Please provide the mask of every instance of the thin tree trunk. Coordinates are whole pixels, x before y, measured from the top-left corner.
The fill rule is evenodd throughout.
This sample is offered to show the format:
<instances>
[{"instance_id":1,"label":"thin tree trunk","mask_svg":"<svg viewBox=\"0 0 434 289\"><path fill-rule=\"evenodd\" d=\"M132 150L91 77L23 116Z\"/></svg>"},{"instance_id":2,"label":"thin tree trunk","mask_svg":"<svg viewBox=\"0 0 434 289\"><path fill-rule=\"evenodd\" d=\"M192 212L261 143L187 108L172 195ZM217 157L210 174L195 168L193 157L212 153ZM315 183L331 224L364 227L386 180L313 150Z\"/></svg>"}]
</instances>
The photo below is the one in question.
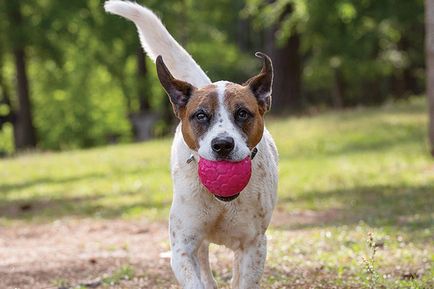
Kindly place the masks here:
<instances>
[{"instance_id":1,"label":"thin tree trunk","mask_svg":"<svg viewBox=\"0 0 434 289\"><path fill-rule=\"evenodd\" d=\"M426 69L427 73L426 80L426 88L429 107L429 129L430 151L432 156L434 156L434 0L425 0L425 12L426 18L425 22L426 28L426 37L425 41L426 45Z\"/></svg>"},{"instance_id":2,"label":"thin tree trunk","mask_svg":"<svg viewBox=\"0 0 434 289\"><path fill-rule=\"evenodd\" d=\"M15 132L15 146L17 150L29 148L34 148L36 145L36 138L35 129L33 125L32 116L32 107L29 95L29 89L27 73L26 68L26 61L24 49L20 48L14 50L14 56L16 69L17 87L17 93L19 105L19 109L17 114L17 118L15 124L16 127Z\"/></svg>"},{"instance_id":3,"label":"thin tree trunk","mask_svg":"<svg viewBox=\"0 0 434 289\"><path fill-rule=\"evenodd\" d=\"M13 40L13 56L15 64L16 74L16 88L18 103L17 116L14 127L15 148L18 150L29 148L34 148L36 145L36 134L32 118L32 108L29 90L29 83L26 69L27 67L25 49L25 43L21 40L26 37L20 34L21 37L15 37ZM16 29L16 33L24 33L23 24L19 1L10 3L9 17L11 22Z\"/></svg>"},{"instance_id":4,"label":"thin tree trunk","mask_svg":"<svg viewBox=\"0 0 434 289\"><path fill-rule=\"evenodd\" d=\"M137 58L137 68L138 88L139 102L140 108L138 109L142 112L146 112L150 109L149 96L149 91L147 88L147 83L146 79L148 73L146 65L146 56L141 47L139 47L136 52Z\"/></svg>"},{"instance_id":5,"label":"thin tree trunk","mask_svg":"<svg viewBox=\"0 0 434 289\"><path fill-rule=\"evenodd\" d=\"M272 48L271 57L273 61L274 69L273 101L273 111L277 112L292 111L299 110L302 104L301 93L301 75L302 71L299 53L300 38L298 34L293 34L286 42L283 47L279 47L275 42Z\"/></svg>"},{"instance_id":6,"label":"thin tree trunk","mask_svg":"<svg viewBox=\"0 0 434 289\"><path fill-rule=\"evenodd\" d=\"M139 110L136 112L130 113L129 117L131 123L134 140L139 141L143 141L149 139L153 136L154 127L158 117L156 113L151 112L151 108L149 100L149 90L147 86L148 81L147 80L148 71L147 71L145 59L145 55L141 48L139 47L136 52L137 66L137 91L139 99Z\"/></svg>"},{"instance_id":7,"label":"thin tree trunk","mask_svg":"<svg viewBox=\"0 0 434 289\"><path fill-rule=\"evenodd\" d=\"M333 102L334 108L340 109L343 108L343 101L345 93L345 81L344 81L342 73L339 67L338 67L334 69L334 86L332 94L333 96Z\"/></svg>"},{"instance_id":8,"label":"thin tree trunk","mask_svg":"<svg viewBox=\"0 0 434 289\"><path fill-rule=\"evenodd\" d=\"M237 21L237 36L236 40L237 42L237 46L243 51L247 51L251 46L250 40L249 35L250 37L250 32L249 27L250 29L249 21L240 17L239 17Z\"/></svg>"}]
</instances>

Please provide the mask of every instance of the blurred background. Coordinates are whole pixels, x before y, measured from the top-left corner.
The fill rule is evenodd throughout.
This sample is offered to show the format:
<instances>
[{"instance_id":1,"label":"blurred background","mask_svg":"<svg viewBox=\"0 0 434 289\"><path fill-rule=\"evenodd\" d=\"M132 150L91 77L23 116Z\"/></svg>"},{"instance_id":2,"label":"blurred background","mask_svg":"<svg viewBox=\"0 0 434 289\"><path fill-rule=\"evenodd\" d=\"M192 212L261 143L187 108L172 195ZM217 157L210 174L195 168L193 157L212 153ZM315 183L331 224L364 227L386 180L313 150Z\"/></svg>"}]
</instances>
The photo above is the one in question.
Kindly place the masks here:
<instances>
[{"instance_id":1,"label":"blurred background","mask_svg":"<svg viewBox=\"0 0 434 289\"><path fill-rule=\"evenodd\" d=\"M174 36L193 56L213 81L226 80L241 83L260 71L261 64L253 52L262 51L272 56L275 69L272 110L267 116L267 125L275 140L280 153L278 201L268 232L268 259L262 283L264 288L409 289L434 288L434 196L434 169L427 132L431 126L431 148L434 144L434 117L429 125L429 105L434 116L434 0L318 0L140 0L158 14ZM172 133L176 123L169 102L158 81L153 63L142 52L134 25L126 20L103 12L103 0L0 0L0 288L54 288L58 289L111 288L178 288L170 270L167 222L172 196L172 182L169 171L169 156ZM213 245L211 263L220 288L227 288L231 275L231 253Z\"/></svg>"},{"instance_id":2,"label":"blurred background","mask_svg":"<svg viewBox=\"0 0 434 289\"><path fill-rule=\"evenodd\" d=\"M258 72L260 65L254 51L264 51L273 58L275 69L275 80L273 94L273 114L297 115L316 112L328 107L339 109L363 105L373 106L422 94L425 82L424 65L424 0L401 1L395 0L333 0L329 1L315 0L224 0L220 1L194 0L160 1L150 0L144 3L161 16L168 29L193 56L213 81L222 80L242 82ZM134 25L124 19L103 12L103 1L91 0L58 1L50 0L29 0L11 1L1 0L0 5L0 154L7 155L21 149L59 150L89 147L113 143L139 141L166 135L173 130L174 122L168 100L161 88L156 75L154 65L142 52Z\"/></svg>"}]
</instances>

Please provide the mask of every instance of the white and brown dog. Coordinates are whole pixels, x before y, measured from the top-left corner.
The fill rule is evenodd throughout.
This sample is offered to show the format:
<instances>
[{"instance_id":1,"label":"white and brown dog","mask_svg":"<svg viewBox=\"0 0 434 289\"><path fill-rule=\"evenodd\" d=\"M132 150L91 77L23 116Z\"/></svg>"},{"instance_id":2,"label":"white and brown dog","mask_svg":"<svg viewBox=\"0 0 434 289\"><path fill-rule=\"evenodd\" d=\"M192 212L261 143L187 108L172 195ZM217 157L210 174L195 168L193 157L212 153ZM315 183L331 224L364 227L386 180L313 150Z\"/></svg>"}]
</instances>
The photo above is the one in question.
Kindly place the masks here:
<instances>
[{"instance_id":1,"label":"white and brown dog","mask_svg":"<svg viewBox=\"0 0 434 289\"><path fill-rule=\"evenodd\" d=\"M251 289L259 288L267 252L265 232L269 224L276 201L278 156L274 142L264 125L264 114L270 109L273 72L270 59L262 53L255 54L264 60L262 71L242 85L226 81L212 82L192 58L173 38L155 15L150 10L135 3L111 0L105 3L105 11L122 16L134 22L138 28L141 44L149 57L156 62L158 76L171 101L176 115L180 120L173 142L171 160L171 170L174 186L174 196L170 214L171 263L174 274L183 288L192 289L217 288L209 265L208 252L209 243L221 244L233 250L235 257L233 269L232 288ZM199 180L197 162L188 160L203 158L210 160L240 161L257 151L256 157L252 158L252 176L247 186L237 197L217 198L206 190Z\"/></svg>"}]
</instances>

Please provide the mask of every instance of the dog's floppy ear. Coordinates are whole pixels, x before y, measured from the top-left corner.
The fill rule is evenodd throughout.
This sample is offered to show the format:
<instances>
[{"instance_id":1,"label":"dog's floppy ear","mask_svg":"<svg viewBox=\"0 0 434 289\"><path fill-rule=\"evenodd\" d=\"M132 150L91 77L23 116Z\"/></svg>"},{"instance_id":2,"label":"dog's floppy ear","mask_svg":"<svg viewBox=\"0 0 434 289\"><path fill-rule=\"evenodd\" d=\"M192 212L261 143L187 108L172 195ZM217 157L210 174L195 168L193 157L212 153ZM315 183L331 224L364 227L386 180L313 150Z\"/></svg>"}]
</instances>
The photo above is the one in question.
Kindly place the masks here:
<instances>
[{"instance_id":1,"label":"dog's floppy ear","mask_svg":"<svg viewBox=\"0 0 434 289\"><path fill-rule=\"evenodd\" d=\"M261 52L256 52L255 54L258 58L262 58L263 62L263 66L261 72L257 75L253 77L246 81L243 85L248 86L256 98L258 102L258 104L262 107L264 111L268 111L271 107L271 97L273 77L273 68L271 59L265 54Z\"/></svg>"},{"instance_id":2,"label":"dog's floppy ear","mask_svg":"<svg viewBox=\"0 0 434 289\"><path fill-rule=\"evenodd\" d=\"M156 64L158 77L162 85L169 97L173 107L176 116L179 117L180 110L186 106L193 92L196 88L191 84L174 78L166 66L160 54L156 59Z\"/></svg>"}]
</instances>

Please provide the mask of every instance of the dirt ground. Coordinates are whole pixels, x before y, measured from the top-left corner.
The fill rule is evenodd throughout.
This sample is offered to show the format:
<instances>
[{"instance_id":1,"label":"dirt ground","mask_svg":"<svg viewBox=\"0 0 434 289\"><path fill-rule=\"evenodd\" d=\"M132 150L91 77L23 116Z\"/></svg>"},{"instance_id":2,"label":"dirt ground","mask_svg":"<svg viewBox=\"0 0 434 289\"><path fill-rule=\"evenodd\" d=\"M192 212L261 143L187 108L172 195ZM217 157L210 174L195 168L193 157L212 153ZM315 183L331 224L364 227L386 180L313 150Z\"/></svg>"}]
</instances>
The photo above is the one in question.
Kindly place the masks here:
<instances>
[{"instance_id":1,"label":"dirt ground","mask_svg":"<svg viewBox=\"0 0 434 289\"><path fill-rule=\"evenodd\" d=\"M137 288L179 289L170 267L169 243L166 222L152 222L141 220L67 219L44 224L19 223L0 228L0 289L80 289L91 288L104 289ZM306 259L306 266L297 267L297 257L304 263L305 257L301 251L310 249L301 246L299 253L296 249L291 256L295 258L289 267L283 263L278 265L267 263L262 282L266 289L289 288L293 289L316 288L328 289L345 288L364 288L358 280L336 286L336 272L328 270L327 266L315 264ZM290 214L278 209L273 216L272 227L275 229L289 227L295 228L300 225L316 224L320 219L323 223L335 219L342 213L338 210L331 210L319 213L303 211ZM229 288L231 273L232 253L227 249L212 245L210 259L214 274L221 289ZM308 239L310 235L304 230L293 229L284 233L287 238ZM289 240L281 243L273 237L270 241L270 248L289 244ZM326 244L321 244L312 249L321 251Z\"/></svg>"},{"instance_id":2,"label":"dirt ground","mask_svg":"<svg viewBox=\"0 0 434 289\"><path fill-rule=\"evenodd\" d=\"M150 223L143 221L99 220L90 219L86 220L78 220L56 221L52 223L35 225L24 224L11 227L0 228L0 288L39 289L57 288L55 289L84 288L179 288L170 269L169 247L167 229L167 223L163 222ZM214 249L211 258L211 262L214 269L219 272L221 279L228 282L231 276L229 270L232 256L228 250L223 248ZM130 268L134 273L130 281L116 275L123 268Z\"/></svg>"},{"instance_id":3,"label":"dirt ground","mask_svg":"<svg viewBox=\"0 0 434 289\"><path fill-rule=\"evenodd\" d=\"M63 289L84 287L89 288L178 288L170 267L170 261L167 223L163 222L131 221L120 220L68 219L55 221L47 224L22 224L0 228L0 288L38 289L53 288ZM213 269L219 273L220 279L229 284L231 274L230 269L232 256L230 251L221 247L213 249L210 258ZM106 281L123 267L132 268L134 277L130 280L116 280L111 284ZM279 220L288 218L276 211L273 222L274 226L279 226ZM305 222L310 219L303 214L301 219ZM297 220L297 216L292 216L292 220ZM325 218L330 216L321 216Z\"/></svg>"},{"instance_id":4,"label":"dirt ground","mask_svg":"<svg viewBox=\"0 0 434 289\"><path fill-rule=\"evenodd\" d=\"M14 227L0 228L0 288L62 288L75 287L81 284L85 284L89 287L98 287L105 276L110 276L110 272L114 272L123 266L131 266L135 269L139 268L144 272L135 272L135 284L132 288L158 288L157 283L174 284L167 254L168 249L167 238L167 225L163 223L148 223L141 221L120 221L70 220L68 221L57 221L49 224L39 225L22 225Z\"/></svg>"}]
</instances>

